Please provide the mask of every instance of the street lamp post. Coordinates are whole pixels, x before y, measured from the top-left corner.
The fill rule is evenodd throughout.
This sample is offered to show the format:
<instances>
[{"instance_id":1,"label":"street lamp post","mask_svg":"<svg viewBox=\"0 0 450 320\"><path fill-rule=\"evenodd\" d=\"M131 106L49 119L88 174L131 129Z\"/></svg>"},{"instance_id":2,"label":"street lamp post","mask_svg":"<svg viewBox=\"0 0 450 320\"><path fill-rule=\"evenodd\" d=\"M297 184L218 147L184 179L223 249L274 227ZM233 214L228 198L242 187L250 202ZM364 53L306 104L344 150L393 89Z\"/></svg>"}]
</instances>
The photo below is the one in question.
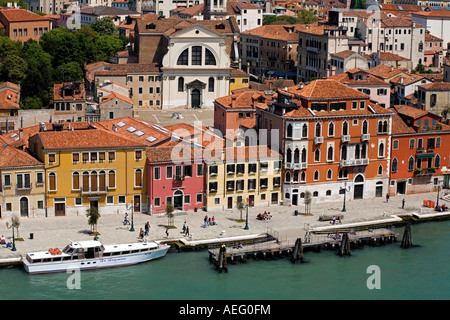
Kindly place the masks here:
<instances>
[{"instance_id":1,"label":"street lamp post","mask_svg":"<svg viewBox=\"0 0 450 320\"><path fill-rule=\"evenodd\" d=\"M247 203L245 204L246 212L246 224L244 228L244 230L248 230L249 229L248 222L248 211L249 203L248 205L248 200L247 198Z\"/></svg>"},{"instance_id":2,"label":"street lamp post","mask_svg":"<svg viewBox=\"0 0 450 320\"><path fill-rule=\"evenodd\" d=\"M437 187L437 194L436 207L439 206L439 201L440 187L439 182L438 180Z\"/></svg>"},{"instance_id":3,"label":"street lamp post","mask_svg":"<svg viewBox=\"0 0 450 320\"><path fill-rule=\"evenodd\" d=\"M341 190L344 190L344 200L342 212L346 212L346 193L350 190L347 190L347 181L345 181L344 184L344 188L341 187Z\"/></svg>"},{"instance_id":4,"label":"street lamp post","mask_svg":"<svg viewBox=\"0 0 450 320\"><path fill-rule=\"evenodd\" d=\"M131 227L129 231L133 232L135 231L134 226L134 202L132 199L131 204Z\"/></svg>"}]
</instances>

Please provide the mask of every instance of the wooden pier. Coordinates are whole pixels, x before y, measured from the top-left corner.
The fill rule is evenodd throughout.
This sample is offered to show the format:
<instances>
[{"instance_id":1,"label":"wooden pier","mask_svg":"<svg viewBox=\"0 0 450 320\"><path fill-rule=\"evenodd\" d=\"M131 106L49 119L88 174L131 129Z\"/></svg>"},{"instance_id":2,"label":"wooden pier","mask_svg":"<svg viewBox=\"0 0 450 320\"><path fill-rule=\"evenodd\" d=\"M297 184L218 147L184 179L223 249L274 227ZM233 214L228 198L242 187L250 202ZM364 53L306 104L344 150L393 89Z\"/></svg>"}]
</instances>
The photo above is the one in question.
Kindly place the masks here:
<instances>
[{"instance_id":1,"label":"wooden pier","mask_svg":"<svg viewBox=\"0 0 450 320\"><path fill-rule=\"evenodd\" d=\"M293 263L299 260L303 263L303 252L309 250L319 251L325 249L337 250L339 255L351 255L351 248L360 247L366 245L380 245L390 243L396 241L396 235L392 230L384 228L359 231L350 231L346 230L337 232L335 231L328 233L303 235L303 237L292 238L292 235L281 235L273 230L268 230L267 237L267 241L253 244L229 243L224 248L223 244L211 245L208 250L210 261L214 263L219 271L222 270L224 260L232 262L239 261L245 262L250 257L255 258L273 258L277 256L288 255Z\"/></svg>"}]
</instances>

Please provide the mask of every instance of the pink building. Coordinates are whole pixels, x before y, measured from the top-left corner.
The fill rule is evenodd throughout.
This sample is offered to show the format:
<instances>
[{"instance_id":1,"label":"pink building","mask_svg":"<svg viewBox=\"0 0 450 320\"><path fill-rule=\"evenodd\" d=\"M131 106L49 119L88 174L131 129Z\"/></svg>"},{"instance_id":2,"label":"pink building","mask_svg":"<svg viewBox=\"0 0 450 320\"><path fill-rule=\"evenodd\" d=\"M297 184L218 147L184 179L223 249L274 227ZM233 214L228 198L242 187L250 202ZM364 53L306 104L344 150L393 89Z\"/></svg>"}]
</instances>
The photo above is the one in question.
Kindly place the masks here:
<instances>
[{"instance_id":1,"label":"pink building","mask_svg":"<svg viewBox=\"0 0 450 320\"><path fill-rule=\"evenodd\" d=\"M204 164L201 157L201 149L191 149L191 155L178 154L176 147L157 147L147 149L147 162L148 168L147 173L148 177L148 195L151 214L156 214L165 213L166 207L168 202L172 203L176 211L201 210L204 205L205 197L204 180ZM199 157L194 156L197 150L199 151Z\"/></svg>"}]
</instances>

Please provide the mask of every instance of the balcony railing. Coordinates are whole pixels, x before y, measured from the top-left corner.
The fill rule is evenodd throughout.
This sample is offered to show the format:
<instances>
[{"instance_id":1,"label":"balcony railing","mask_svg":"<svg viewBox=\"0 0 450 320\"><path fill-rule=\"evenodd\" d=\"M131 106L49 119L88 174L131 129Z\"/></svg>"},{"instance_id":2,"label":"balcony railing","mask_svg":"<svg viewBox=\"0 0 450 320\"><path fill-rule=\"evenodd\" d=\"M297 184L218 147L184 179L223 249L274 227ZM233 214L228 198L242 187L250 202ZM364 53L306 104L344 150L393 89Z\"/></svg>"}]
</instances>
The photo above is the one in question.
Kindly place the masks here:
<instances>
[{"instance_id":1,"label":"balcony railing","mask_svg":"<svg viewBox=\"0 0 450 320\"><path fill-rule=\"evenodd\" d=\"M323 140L323 136L319 136L321 137L315 137L314 140L314 144L322 144L324 139Z\"/></svg>"},{"instance_id":2,"label":"balcony railing","mask_svg":"<svg viewBox=\"0 0 450 320\"><path fill-rule=\"evenodd\" d=\"M369 163L369 159L367 158L362 158L364 159L359 159L341 160L340 162L340 166L342 167L359 166L364 165L368 165Z\"/></svg>"},{"instance_id":3,"label":"balcony railing","mask_svg":"<svg viewBox=\"0 0 450 320\"><path fill-rule=\"evenodd\" d=\"M108 190L109 189L105 186L101 186L99 187L93 187L85 188L81 188L81 194L84 195L92 195L107 194Z\"/></svg>"},{"instance_id":4,"label":"balcony railing","mask_svg":"<svg viewBox=\"0 0 450 320\"><path fill-rule=\"evenodd\" d=\"M370 134L362 134L361 139L362 142L367 141L371 140L370 139Z\"/></svg>"},{"instance_id":5,"label":"balcony railing","mask_svg":"<svg viewBox=\"0 0 450 320\"><path fill-rule=\"evenodd\" d=\"M436 173L436 168L431 167L429 168L416 168L414 172L415 176L419 176L434 175L432 174Z\"/></svg>"},{"instance_id":6,"label":"balcony railing","mask_svg":"<svg viewBox=\"0 0 450 320\"><path fill-rule=\"evenodd\" d=\"M350 142L350 135L343 135L341 139L341 142L346 143L346 142Z\"/></svg>"}]
</instances>

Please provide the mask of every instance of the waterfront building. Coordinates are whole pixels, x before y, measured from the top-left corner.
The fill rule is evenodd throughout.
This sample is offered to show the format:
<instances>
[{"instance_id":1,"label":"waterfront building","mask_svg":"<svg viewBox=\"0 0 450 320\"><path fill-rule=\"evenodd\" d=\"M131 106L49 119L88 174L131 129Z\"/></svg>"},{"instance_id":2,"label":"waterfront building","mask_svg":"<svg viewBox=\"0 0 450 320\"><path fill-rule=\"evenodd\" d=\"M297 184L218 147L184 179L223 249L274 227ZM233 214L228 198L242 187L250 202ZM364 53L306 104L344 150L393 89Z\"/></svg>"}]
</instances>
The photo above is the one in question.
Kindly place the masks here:
<instances>
[{"instance_id":1,"label":"waterfront building","mask_svg":"<svg viewBox=\"0 0 450 320\"><path fill-rule=\"evenodd\" d=\"M250 207L266 207L269 212L271 205L278 205L281 201L281 168L282 156L275 150L271 149L264 145L255 146L248 146L217 148L214 150L208 149L204 150L203 158L205 163L205 185L206 197L205 204L208 211L236 209L238 203L246 204Z\"/></svg>"},{"instance_id":2,"label":"waterfront building","mask_svg":"<svg viewBox=\"0 0 450 320\"><path fill-rule=\"evenodd\" d=\"M150 208L150 214L158 214L165 213L168 202L172 203L176 211L201 210L204 206L204 199L206 195L204 186L205 174L202 156L202 148L191 148L190 144L181 153L174 147L160 147L147 149L148 181L148 186L147 190ZM196 159L195 155L196 151L198 154Z\"/></svg>"},{"instance_id":3,"label":"waterfront building","mask_svg":"<svg viewBox=\"0 0 450 320\"><path fill-rule=\"evenodd\" d=\"M83 130L63 130L63 125L53 124L54 131L49 131L43 128L40 132L29 138L28 143L30 152L45 165L46 185L45 184L47 216L59 216L84 214L87 208L98 208L101 214L105 213L130 212L132 203L134 212L146 212L147 206L145 197L147 185L144 173L146 160L145 153L145 144L135 142L120 135L100 128L96 129L90 128Z\"/></svg>"},{"instance_id":4,"label":"waterfront building","mask_svg":"<svg viewBox=\"0 0 450 320\"><path fill-rule=\"evenodd\" d=\"M444 181L444 174L450 166L449 158L450 150L450 126L441 117L430 112L409 106L398 105L392 107L391 110L396 112L393 118L392 133L392 143L391 147L392 157L390 169L390 181L389 192L391 195L402 194L407 194L436 191L439 184L442 186ZM448 175L445 182L446 189L449 186Z\"/></svg>"},{"instance_id":5,"label":"waterfront building","mask_svg":"<svg viewBox=\"0 0 450 320\"><path fill-rule=\"evenodd\" d=\"M24 151L14 145L14 139L19 138L24 133L20 132L20 136L18 133L9 133L9 138L4 135L0 136L0 143L2 147L0 149L0 219L10 217L14 215L21 217L45 217L45 169L43 163Z\"/></svg>"},{"instance_id":6,"label":"waterfront building","mask_svg":"<svg viewBox=\"0 0 450 320\"><path fill-rule=\"evenodd\" d=\"M393 113L370 100L370 96L334 80L315 80L304 86L278 89L278 97L265 109L257 109L260 128L268 129L273 138L272 130L278 130L279 140L269 141L269 145L277 144L284 155L283 168L283 205L300 205L307 191L311 192L314 202L335 201L343 199L345 194L348 199L364 199L384 196L387 191L388 186L390 155L390 133Z\"/></svg>"}]
</instances>

